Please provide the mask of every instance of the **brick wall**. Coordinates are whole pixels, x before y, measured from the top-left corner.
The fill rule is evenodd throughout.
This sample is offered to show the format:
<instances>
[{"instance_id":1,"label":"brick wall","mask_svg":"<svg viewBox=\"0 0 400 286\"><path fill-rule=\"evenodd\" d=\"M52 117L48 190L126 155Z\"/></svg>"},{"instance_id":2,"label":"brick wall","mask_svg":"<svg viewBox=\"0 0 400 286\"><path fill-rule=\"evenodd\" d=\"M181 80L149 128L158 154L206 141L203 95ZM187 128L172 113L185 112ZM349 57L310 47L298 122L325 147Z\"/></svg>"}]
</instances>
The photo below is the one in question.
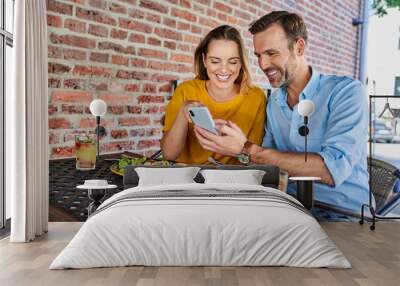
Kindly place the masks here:
<instances>
[{"instance_id":1,"label":"brick wall","mask_svg":"<svg viewBox=\"0 0 400 286\"><path fill-rule=\"evenodd\" d=\"M350 22L359 15L359 0L342 1L292 0L230 0L226 1L206 0L189 1L185 0L125 0L115 1L93 0L47 0L49 76L49 143L52 158L74 156L74 135L94 129L95 121L88 108L92 99L101 98L109 104L108 112L101 122L108 130L101 142L102 153L118 152L122 150L130 150L148 155L158 149L161 132L160 120L171 94L171 81L193 78L192 57L197 43L210 29L220 24L227 23L239 28L249 49L251 68L256 82L266 84L265 76L259 72L256 60L252 54L251 36L247 30L248 24L271 10L282 9L296 11L304 16L308 25L310 42L308 57L311 64L323 72L357 76L358 35L357 30Z\"/></svg>"}]
</instances>

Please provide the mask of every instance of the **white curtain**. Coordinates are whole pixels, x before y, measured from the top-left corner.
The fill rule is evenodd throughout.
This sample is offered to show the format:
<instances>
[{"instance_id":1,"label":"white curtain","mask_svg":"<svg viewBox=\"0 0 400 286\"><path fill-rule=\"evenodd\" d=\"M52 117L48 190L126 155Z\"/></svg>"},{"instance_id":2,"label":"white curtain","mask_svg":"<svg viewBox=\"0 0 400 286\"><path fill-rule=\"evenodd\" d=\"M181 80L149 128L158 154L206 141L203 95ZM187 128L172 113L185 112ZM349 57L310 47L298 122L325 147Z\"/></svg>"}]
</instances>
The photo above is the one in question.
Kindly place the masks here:
<instances>
[{"instance_id":1,"label":"white curtain","mask_svg":"<svg viewBox=\"0 0 400 286\"><path fill-rule=\"evenodd\" d=\"M15 2L14 35L14 58L15 62L13 76L13 93L7 104L9 108L6 112L6 160L8 169L6 178L7 186L11 188L11 231L10 242L26 242L30 241L46 232L48 228L48 104L47 45L46 6L45 0L19 0Z\"/></svg>"}]
</instances>

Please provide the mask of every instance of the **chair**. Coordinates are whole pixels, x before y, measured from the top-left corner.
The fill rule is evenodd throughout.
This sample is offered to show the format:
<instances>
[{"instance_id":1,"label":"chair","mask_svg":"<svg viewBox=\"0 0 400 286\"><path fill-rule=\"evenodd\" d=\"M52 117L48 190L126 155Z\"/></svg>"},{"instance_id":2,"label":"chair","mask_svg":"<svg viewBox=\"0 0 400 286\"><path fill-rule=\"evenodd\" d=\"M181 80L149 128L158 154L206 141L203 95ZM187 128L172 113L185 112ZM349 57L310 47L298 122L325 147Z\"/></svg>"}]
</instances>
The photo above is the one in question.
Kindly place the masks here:
<instances>
[{"instance_id":1,"label":"chair","mask_svg":"<svg viewBox=\"0 0 400 286\"><path fill-rule=\"evenodd\" d=\"M360 224L363 224L364 220L364 209L365 207L369 208L372 216L372 225L370 226L371 230L375 230L375 219L400 219L400 217L389 217L385 215L391 212L394 208L400 204L400 170L389 163L378 159L368 158L368 165L370 176L370 200L369 204L363 204L361 211L361 217ZM376 204L375 208L372 204L372 195L374 196Z\"/></svg>"}]
</instances>

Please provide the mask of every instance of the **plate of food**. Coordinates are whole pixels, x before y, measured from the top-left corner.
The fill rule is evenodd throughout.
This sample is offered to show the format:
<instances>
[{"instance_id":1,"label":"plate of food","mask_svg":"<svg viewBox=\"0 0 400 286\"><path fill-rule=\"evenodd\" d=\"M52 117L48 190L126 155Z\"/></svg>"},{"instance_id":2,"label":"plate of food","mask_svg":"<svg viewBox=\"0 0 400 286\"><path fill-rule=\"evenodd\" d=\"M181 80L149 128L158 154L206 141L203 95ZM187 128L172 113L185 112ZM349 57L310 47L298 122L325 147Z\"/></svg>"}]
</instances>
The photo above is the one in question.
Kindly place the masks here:
<instances>
[{"instance_id":1,"label":"plate of food","mask_svg":"<svg viewBox=\"0 0 400 286\"><path fill-rule=\"evenodd\" d=\"M140 165L164 166L180 165L182 165L181 164L162 159L154 159L148 158L145 156L138 155L136 154L132 155L126 154L122 154L120 159L116 162L110 166L110 171L118 175L123 176L124 174L124 168L129 165L139 166Z\"/></svg>"}]
</instances>

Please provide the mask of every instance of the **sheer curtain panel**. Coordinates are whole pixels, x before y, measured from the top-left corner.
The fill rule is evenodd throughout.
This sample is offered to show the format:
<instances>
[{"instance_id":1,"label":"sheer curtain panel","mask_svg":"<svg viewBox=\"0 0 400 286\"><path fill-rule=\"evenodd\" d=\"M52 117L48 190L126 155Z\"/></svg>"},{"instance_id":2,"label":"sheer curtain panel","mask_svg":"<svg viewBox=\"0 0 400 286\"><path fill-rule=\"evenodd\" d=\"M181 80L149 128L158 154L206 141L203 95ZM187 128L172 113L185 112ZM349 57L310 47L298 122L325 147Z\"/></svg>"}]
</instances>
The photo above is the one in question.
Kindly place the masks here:
<instances>
[{"instance_id":1,"label":"sheer curtain panel","mask_svg":"<svg viewBox=\"0 0 400 286\"><path fill-rule=\"evenodd\" d=\"M7 187L11 188L11 198L12 202L11 213L11 233L10 242L26 242L30 241L46 232L48 228L48 117L48 104L47 45L46 6L45 0L19 0L15 2L14 35L14 58L15 62L13 76L13 92L9 100L7 115L9 122L7 130L8 141L6 160L8 168Z\"/></svg>"}]
</instances>

